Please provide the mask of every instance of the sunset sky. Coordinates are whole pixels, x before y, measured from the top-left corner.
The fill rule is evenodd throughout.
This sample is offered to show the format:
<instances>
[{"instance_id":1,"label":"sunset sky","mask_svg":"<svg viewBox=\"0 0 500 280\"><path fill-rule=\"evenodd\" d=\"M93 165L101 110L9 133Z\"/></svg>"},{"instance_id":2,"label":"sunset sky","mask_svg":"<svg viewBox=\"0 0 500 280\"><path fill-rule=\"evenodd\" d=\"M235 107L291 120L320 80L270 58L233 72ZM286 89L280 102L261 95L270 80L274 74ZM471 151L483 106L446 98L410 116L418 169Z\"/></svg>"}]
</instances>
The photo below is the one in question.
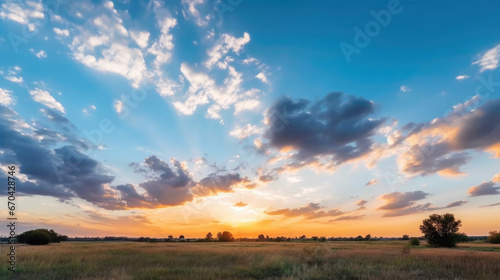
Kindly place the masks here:
<instances>
[{"instance_id":1,"label":"sunset sky","mask_svg":"<svg viewBox=\"0 0 500 280\"><path fill-rule=\"evenodd\" d=\"M24 1L4 0L0 6L0 182L7 182L8 165L17 166L16 212L22 231L35 228L50 228L70 236L173 236L202 237L208 232L231 231L235 237L255 237L261 233L273 236L352 236L363 235L382 236L421 235L417 226L430 214L454 213L463 223L461 230L469 235L483 235L500 228L500 42L499 1L266 1L262 0L100 1ZM4 184L0 214L7 219L7 188ZM6 236L7 230L2 226L0 234Z\"/></svg>"}]
</instances>

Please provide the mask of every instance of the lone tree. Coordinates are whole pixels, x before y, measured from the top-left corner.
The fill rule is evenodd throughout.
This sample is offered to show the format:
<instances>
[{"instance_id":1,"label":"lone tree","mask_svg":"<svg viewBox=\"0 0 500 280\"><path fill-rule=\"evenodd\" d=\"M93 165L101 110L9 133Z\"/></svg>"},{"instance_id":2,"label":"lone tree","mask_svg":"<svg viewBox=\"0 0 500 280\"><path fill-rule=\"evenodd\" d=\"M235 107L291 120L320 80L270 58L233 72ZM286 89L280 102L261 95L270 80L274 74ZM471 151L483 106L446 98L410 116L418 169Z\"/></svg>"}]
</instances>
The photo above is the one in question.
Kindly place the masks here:
<instances>
[{"instance_id":1,"label":"lone tree","mask_svg":"<svg viewBox=\"0 0 500 280\"><path fill-rule=\"evenodd\" d=\"M490 234L488 238L488 241L491 243L495 244L499 244L500 242L500 232L494 231L492 231L488 234Z\"/></svg>"},{"instance_id":2,"label":"lone tree","mask_svg":"<svg viewBox=\"0 0 500 280\"><path fill-rule=\"evenodd\" d=\"M233 235L229 232L227 231L222 232L224 233L220 233L220 232L217 234L218 240L222 242L226 242L233 241L234 239Z\"/></svg>"},{"instance_id":3,"label":"lone tree","mask_svg":"<svg viewBox=\"0 0 500 280\"><path fill-rule=\"evenodd\" d=\"M263 234L259 234L261 235L258 235L258 240L260 241L264 241L265 240L265 236Z\"/></svg>"},{"instance_id":4,"label":"lone tree","mask_svg":"<svg viewBox=\"0 0 500 280\"><path fill-rule=\"evenodd\" d=\"M41 229L37 229L33 230L27 231L21 234L17 238L18 243L25 243L31 245L45 245L51 243L58 243L62 241L67 241L68 237L64 235L60 235L53 230Z\"/></svg>"},{"instance_id":5,"label":"lone tree","mask_svg":"<svg viewBox=\"0 0 500 280\"><path fill-rule=\"evenodd\" d=\"M459 236L458 232L461 225L461 221L455 219L454 214L447 213L443 215L434 214L430 215L428 219L423 220L423 223L420 227L421 232L423 233L428 242L431 246L442 247L455 247Z\"/></svg>"}]
</instances>

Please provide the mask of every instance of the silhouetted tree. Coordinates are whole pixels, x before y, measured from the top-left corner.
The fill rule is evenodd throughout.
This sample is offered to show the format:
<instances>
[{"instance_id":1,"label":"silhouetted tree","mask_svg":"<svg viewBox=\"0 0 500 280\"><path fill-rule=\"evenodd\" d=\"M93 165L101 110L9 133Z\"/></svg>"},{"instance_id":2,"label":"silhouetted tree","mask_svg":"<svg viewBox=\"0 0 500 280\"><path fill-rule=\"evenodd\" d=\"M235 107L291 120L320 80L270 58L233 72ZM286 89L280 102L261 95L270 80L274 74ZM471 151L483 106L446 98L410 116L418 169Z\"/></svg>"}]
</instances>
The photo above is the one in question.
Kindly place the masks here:
<instances>
[{"instance_id":1,"label":"silhouetted tree","mask_svg":"<svg viewBox=\"0 0 500 280\"><path fill-rule=\"evenodd\" d=\"M367 240L370 240L371 239L371 235L369 234L365 236L366 241Z\"/></svg>"},{"instance_id":2,"label":"silhouetted tree","mask_svg":"<svg viewBox=\"0 0 500 280\"><path fill-rule=\"evenodd\" d=\"M213 236L211 232L207 233L207 234L205 238L207 241L212 241L213 240Z\"/></svg>"},{"instance_id":3,"label":"silhouetted tree","mask_svg":"<svg viewBox=\"0 0 500 280\"><path fill-rule=\"evenodd\" d=\"M492 232L489 232L488 242L495 244L499 244L500 242L500 232L494 231L490 231Z\"/></svg>"},{"instance_id":4,"label":"silhouetted tree","mask_svg":"<svg viewBox=\"0 0 500 280\"><path fill-rule=\"evenodd\" d=\"M225 231L221 233L219 232L217 235L219 241L224 242L233 241L234 239L233 235L229 232L227 231Z\"/></svg>"},{"instance_id":5,"label":"silhouetted tree","mask_svg":"<svg viewBox=\"0 0 500 280\"><path fill-rule=\"evenodd\" d=\"M430 215L428 219L423 220L423 223L420 227L421 232L423 233L429 244L433 246L444 247L455 247L457 242L458 232L461 222L460 220L456 220L453 214L447 213L443 215L434 214Z\"/></svg>"},{"instance_id":6,"label":"silhouetted tree","mask_svg":"<svg viewBox=\"0 0 500 280\"><path fill-rule=\"evenodd\" d=\"M180 235L179 238L180 239L184 239L185 238L184 235Z\"/></svg>"},{"instance_id":7,"label":"silhouetted tree","mask_svg":"<svg viewBox=\"0 0 500 280\"><path fill-rule=\"evenodd\" d=\"M53 230L41 229L36 229L34 230L27 231L21 234L17 237L17 241L21 243L26 243L32 245L44 245L50 243L58 243L62 241L67 241L68 237L65 235L61 235L57 233Z\"/></svg>"},{"instance_id":8,"label":"silhouetted tree","mask_svg":"<svg viewBox=\"0 0 500 280\"><path fill-rule=\"evenodd\" d=\"M403 235L402 238L402 240L409 240L409 238L410 240L409 235Z\"/></svg>"},{"instance_id":9,"label":"silhouetted tree","mask_svg":"<svg viewBox=\"0 0 500 280\"><path fill-rule=\"evenodd\" d=\"M312 240L315 241L319 240L318 239L318 237L316 236L312 236Z\"/></svg>"},{"instance_id":10,"label":"silhouetted tree","mask_svg":"<svg viewBox=\"0 0 500 280\"><path fill-rule=\"evenodd\" d=\"M260 241L264 241L265 240L265 236L263 234L259 234L261 235L258 235L258 240Z\"/></svg>"},{"instance_id":11,"label":"silhouetted tree","mask_svg":"<svg viewBox=\"0 0 500 280\"><path fill-rule=\"evenodd\" d=\"M302 239L306 239L306 237L307 236L303 235L299 238Z\"/></svg>"}]
</instances>

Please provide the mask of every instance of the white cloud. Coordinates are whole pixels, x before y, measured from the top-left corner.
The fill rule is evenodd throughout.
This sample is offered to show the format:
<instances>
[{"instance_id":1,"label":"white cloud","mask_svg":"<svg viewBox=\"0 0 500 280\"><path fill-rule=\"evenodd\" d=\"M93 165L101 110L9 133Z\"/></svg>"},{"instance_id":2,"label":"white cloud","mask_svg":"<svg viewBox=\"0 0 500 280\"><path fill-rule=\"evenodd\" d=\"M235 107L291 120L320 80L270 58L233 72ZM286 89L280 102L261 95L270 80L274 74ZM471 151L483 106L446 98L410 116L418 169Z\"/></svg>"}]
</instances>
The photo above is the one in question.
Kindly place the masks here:
<instances>
[{"instance_id":1,"label":"white cloud","mask_svg":"<svg viewBox=\"0 0 500 280\"><path fill-rule=\"evenodd\" d=\"M228 53L229 51L233 51L234 53L239 54L239 52L243 47L246 43L250 42L250 35L245 32L243 37L237 38L231 35L227 34L223 34L217 43L213 48L208 51L208 56L209 56L208 60L204 63L207 68L211 68L215 64L222 59L222 57Z\"/></svg>"},{"instance_id":2,"label":"white cloud","mask_svg":"<svg viewBox=\"0 0 500 280\"><path fill-rule=\"evenodd\" d=\"M162 76L159 76L156 85L156 89L158 93L162 96L170 96L174 95L176 91L180 86L174 81L166 77Z\"/></svg>"},{"instance_id":3,"label":"white cloud","mask_svg":"<svg viewBox=\"0 0 500 280\"><path fill-rule=\"evenodd\" d=\"M253 57L249 57L249 58L243 60L242 63L247 65L250 64L254 63L258 63L258 60L257 59Z\"/></svg>"},{"instance_id":4,"label":"white cloud","mask_svg":"<svg viewBox=\"0 0 500 280\"><path fill-rule=\"evenodd\" d=\"M142 52L138 49L131 49L124 45L118 44L112 44L109 48L102 51L102 58L97 59L91 55L84 55L80 53L75 54L75 59L87 66L93 68L103 71L120 74L132 82L133 87L137 88L141 82L145 77L146 71L146 67Z\"/></svg>"},{"instance_id":5,"label":"white cloud","mask_svg":"<svg viewBox=\"0 0 500 280\"><path fill-rule=\"evenodd\" d=\"M28 24L33 19L44 19L43 7L41 3L32 1L28 1L24 3L20 1L12 1L8 0L1 5L0 14L0 18L7 19L17 22L21 24ZM30 31L34 31L34 26L35 25L31 24Z\"/></svg>"},{"instance_id":6,"label":"white cloud","mask_svg":"<svg viewBox=\"0 0 500 280\"><path fill-rule=\"evenodd\" d=\"M260 101L256 99L248 99L250 100L245 100L237 102L235 105L235 110L234 114L236 115L242 112L242 111L251 110L256 108L260 105Z\"/></svg>"},{"instance_id":7,"label":"white cloud","mask_svg":"<svg viewBox=\"0 0 500 280\"><path fill-rule=\"evenodd\" d=\"M89 20L82 26L75 27L74 30L75 35L70 47L73 52L74 59L89 67L102 71L119 74L128 79L133 87L138 88L140 84L150 73L147 72L146 65L143 54L139 48L132 48L128 46L131 41L128 30L123 25L123 21L119 16L115 9L111 9L111 4L107 2L103 14Z\"/></svg>"},{"instance_id":8,"label":"white cloud","mask_svg":"<svg viewBox=\"0 0 500 280\"><path fill-rule=\"evenodd\" d=\"M163 64L169 61L171 56L171 52L174 47L173 40L173 35L168 32L177 25L177 19L168 17L159 23L161 30L161 34L157 41L154 42L152 46L148 50L148 52L156 56L154 61L154 65L158 68Z\"/></svg>"},{"instance_id":9,"label":"white cloud","mask_svg":"<svg viewBox=\"0 0 500 280\"><path fill-rule=\"evenodd\" d=\"M481 67L481 72L488 70L493 70L497 68L499 64L500 50L500 45L497 45L497 46L485 52L479 60L473 63L474 64L479 64Z\"/></svg>"},{"instance_id":10,"label":"white cloud","mask_svg":"<svg viewBox=\"0 0 500 280\"><path fill-rule=\"evenodd\" d=\"M63 113L65 113L65 108L57 101L51 96L49 92L37 88L34 90L30 90L29 92L33 99L33 100L46 106L52 109L58 110L59 111Z\"/></svg>"},{"instance_id":11,"label":"white cloud","mask_svg":"<svg viewBox=\"0 0 500 280\"><path fill-rule=\"evenodd\" d=\"M403 93L410 91L409 87L405 85L402 85L400 88L400 92Z\"/></svg>"},{"instance_id":12,"label":"white cloud","mask_svg":"<svg viewBox=\"0 0 500 280\"><path fill-rule=\"evenodd\" d=\"M460 75L456 77L456 80L460 81L463 80L467 79L471 76L465 75Z\"/></svg>"},{"instance_id":13,"label":"white cloud","mask_svg":"<svg viewBox=\"0 0 500 280\"><path fill-rule=\"evenodd\" d=\"M8 71L6 75L3 74L3 72L0 72L4 77L6 79L14 83L21 83L23 82L23 78L20 76L18 76L19 72L21 72L22 69L18 66L14 66L9 70Z\"/></svg>"},{"instance_id":14,"label":"white cloud","mask_svg":"<svg viewBox=\"0 0 500 280\"><path fill-rule=\"evenodd\" d=\"M260 80L264 83L268 84L268 81L265 73L263 72L261 72L254 77Z\"/></svg>"},{"instance_id":15,"label":"white cloud","mask_svg":"<svg viewBox=\"0 0 500 280\"><path fill-rule=\"evenodd\" d=\"M12 91L11 91L4 89L0 88L0 104L6 106L10 105L14 103L14 100L11 95Z\"/></svg>"},{"instance_id":16,"label":"white cloud","mask_svg":"<svg viewBox=\"0 0 500 280\"><path fill-rule=\"evenodd\" d=\"M115 100L115 101L113 105L114 108L116 112L120 114L121 113L123 108L123 104L122 101L118 100Z\"/></svg>"},{"instance_id":17,"label":"white cloud","mask_svg":"<svg viewBox=\"0 0 500 280\"><path fill-rule=\"evenodd\" d=\"M57 35L67 37L69 36L69 30L65 29L60 29L56 27L57 28L53 28L53 30Z\"/></svg>"},{"instance_id":18,"label":"white cloud","mask_svg":"<svg viewBox=\"0 0 500 280\"><path fill-rule=\"evenodd\" d=\"M12 82L17 83L21 83L23 82L23 78L22 77L8 76L4 78Z\"/></svg>"},{"instance_id":19,"label":"white cloud","mask_svg":"<svg viewBox=\"0 0 500 280\"><path fill-rule=\"evenodd\" d=\"M244 139L252 135L258 135L262 133L263 133L264 129L255 125L248 124L243 127L238 126L230 132L230 135L237 138L242 139Z\"/></svg>"},{"instance_id":20,"label":"white cloud","mask_svg":"<svg viewBox=\"0 0 500 280\"><path fill-rule=\"evenodd\" d=\"M108 1L104 3L104 6L109 9L112 10L114 10L114 3L112 1Z\"/></svg>"},{"instance_id":21,"label":"white cloud","mask_svg":"<svg viewBox=\"0 0 500 280\"><path fill-rule=\"evenodd\" d=\"M196 9L196 5L202 4L206 2L203 0L182 0L182 3L187 6L189 14L192 16L196 19L196 24L200 26L205 26L207 25L210 18L208 15L204 18L200 15L199 11ZM189 18L186 15L186 11L183 10L183 14L185 18Z\"/></svg>"},{"instance_id":22,"label":"white cloud","mask_svg":"<svg viewBox=\"0 0 500 280\"><path fill-rule=\"evenodd\" d=\"M260 103L255 98L249 99L249 96L253 96L259 90L252 89L245 92L241 87L242 79L242 74L238 72L231 66L227 67L228 75L222 85L218 85L207 73L202 72L198 72L190 68L185 62L181 66L181 72L190 86L187 92L187 97L184 102L179 101L174 102L174 106L181 114L192 115L199 105L210 103L212 100L213 104L209 108L206 117L220 119L219 111L227 109L233 104L235 107L235 114L245 110L249 110L257 107Z\"/></svg>"},{"instance_id":23,"label":"white cloud","mask_svg":"<svg viewBox=\"0 0 500 280\"><path fill-rule=\"evenodd\" d=\"M150 34L150 33L145 31L141 31L137 32L131 31L130 34L132 38L137 44L140 48L146 48L148 45Z\"/></svg>"},{"instance_id":24,"label":"white cloud","mask_svg":"<svg viewBox=\"0 0 500 280\"><path fill-rule=\"evenodd\" d=\"M47 56L46 52L43 50L38 51L40 52L35 53L35 57L36 56L39 58L46 58Z\"/></svg>"}]
</instances>

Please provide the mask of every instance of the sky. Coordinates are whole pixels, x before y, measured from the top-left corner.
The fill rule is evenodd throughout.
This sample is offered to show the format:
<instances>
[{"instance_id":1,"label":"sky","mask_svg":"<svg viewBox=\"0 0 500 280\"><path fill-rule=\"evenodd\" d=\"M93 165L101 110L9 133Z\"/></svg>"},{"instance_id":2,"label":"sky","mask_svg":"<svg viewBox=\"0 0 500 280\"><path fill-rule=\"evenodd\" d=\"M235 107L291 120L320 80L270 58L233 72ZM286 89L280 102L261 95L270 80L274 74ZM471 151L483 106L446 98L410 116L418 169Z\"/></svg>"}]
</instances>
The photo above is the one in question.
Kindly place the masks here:
<instances>
[{"instance_id":1,"label":"sky","mask_svg":"<svg viewBox=\"0 0 500 280\"><path fill-rule=\"evenodd\" d=\"M469 235L485 235L500 228L500 184L500 54L499 3L495 1L253 1L244 0L118 1L2 1L0 5L0 181L7 182L9 166L16 166L16 215L20 231L36 228L51 228L69 236L169 236L203 237L208 232L231 231L235 237L280 236L384 236L420 235L419 224L431 214L453 213L463 224L461 230ZM5 205L0 211L2 217L8 217L6 189L0 194Z\"/></svg>"}]
</instances>

